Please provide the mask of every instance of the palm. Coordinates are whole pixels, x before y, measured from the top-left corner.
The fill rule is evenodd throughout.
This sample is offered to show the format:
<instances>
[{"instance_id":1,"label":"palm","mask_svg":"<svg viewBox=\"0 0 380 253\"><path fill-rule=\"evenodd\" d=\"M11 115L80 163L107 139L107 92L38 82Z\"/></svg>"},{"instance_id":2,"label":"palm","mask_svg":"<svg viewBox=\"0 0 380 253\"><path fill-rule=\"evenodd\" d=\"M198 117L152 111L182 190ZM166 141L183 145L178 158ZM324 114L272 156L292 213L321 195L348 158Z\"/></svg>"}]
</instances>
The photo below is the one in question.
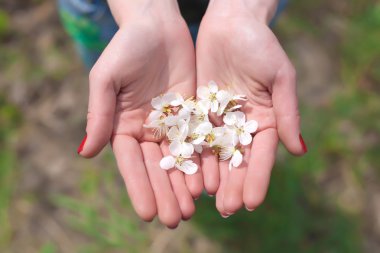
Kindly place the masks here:
<instances>
[{"instance_id":1,"label":"palm","mask_svg":"<svg viewBox=\"0 0 380 253\"><path fill-rule=\"evenodd\" d=\"M248 119L253 119L259 122L258 132L255 136L251 147L245 149L244 162L240 168L229 172L227 162L222 162L202 157L204 163L203 168L219 168L219 172L215 169L210 169L203 171L206 179L207 173L211 174L207 178L220 177L220 185L216 195L216 202L217 208L222 215L227 215L236 212L244 203L248 209L254 209L263 201L266 192L278 142L278 122L279 115L275 105L281 99L278 92L273 92L275 83L285 79L281 73L287 70L287 76L293 75L291 65L275 36L267 26L248 16L228 17L206 14L202 22L197 42L197 85L204 85L213 79L223 89L230 90L236 94L245 94L248 99L241 110L246 113ZM207 183L205 178L205 186L207 190Z\"/></svg>"},{"instance_id":2,"label":"palm","mask_svg":"<svg viewBox=\"0 0 380 253\"><path fill-rule=\"evenodd\" d=\"M144 134L144 128L142 127L151 109L150 103L152 98L169 91L173 91L178 92L186 96L194 96L195 88L194 48L185 23L181 21L177 23L169 23L165 24L163 29L158 29L147 22L141 23L133 23L123 29L119 30L108 47L113 55L108 56L106 50L102 57L107 59L108 61L104 63L112 73L110 75L119 86L116 103L116 111L114 129L114 133L132 136L140 141L157 141Z\"/></svg>"},{"instance_id":3,"label":"palm","mask_svg":"<svg viewBox=\"0 0 380 253\"><path fill-rule=\"evenodd\" d=\"M276 127L271 93L273 82L279 69L286 59L276 38L268 27L256 21L248 20L244 20L244 18L237 18L232 21L230 20L224 24L220 24L221 20L205 20L204 24L201 28L197 43L197 54L198 76L199 84L206 84L210 80L215 80L222 88L231 90L237 94L242 94L246 95L248 99L243 109L249 118L257 119L260 123L260 130ZM244 22L247 26L241 26Z\"/></svg>"},{"instance_id":4,"label":"palm","mask_svg":"<svg viewBox=\"0 0 380 253\"><path fill-rule=\"evenodd\" d=\"M153 98L169 91L177 92L187 97L195 95L195 59L194 48L188 28L181 17L164 20L152 20L148 18L136 20L119 29L92 70L90 77L90 98L87 131L89 136L84 150L81 155L90 156L99 151L104 143L108 142L112 131L112 145L118 166L126 184L133 206L141 218L145 220L152 220L157 213L162 223L170 227L175 227L181 218L189 219L194 211L193 197L198 197L203 187L201 174L197 173L191 176L185 176L179 171L171 171L167 172L159 168L159 161L168 151L167 144L155 138L151 130L143 127L152 108L150 104Z\"/></svg>"}]
</instances>

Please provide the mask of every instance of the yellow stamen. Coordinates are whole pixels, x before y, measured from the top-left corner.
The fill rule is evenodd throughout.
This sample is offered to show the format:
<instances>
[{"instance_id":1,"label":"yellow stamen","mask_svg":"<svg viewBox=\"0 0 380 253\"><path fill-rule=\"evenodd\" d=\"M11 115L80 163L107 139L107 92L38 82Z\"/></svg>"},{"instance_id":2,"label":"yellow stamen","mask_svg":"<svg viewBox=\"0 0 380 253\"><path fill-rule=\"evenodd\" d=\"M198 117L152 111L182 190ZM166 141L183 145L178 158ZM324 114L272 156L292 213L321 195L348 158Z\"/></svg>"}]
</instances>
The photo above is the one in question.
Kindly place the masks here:
<instances>
[{"instance_id":1,"label":"yellow stamen","mask_svg":"<svg viewBox=\"0 0 380 253\"><path fill-rule=\"evenodd\" d=\"M212 133L209 134L205 137L207 138L205 138L208 143L212 143L215 139L216 138L214 134Z\"/></svg>"}]
</instances>

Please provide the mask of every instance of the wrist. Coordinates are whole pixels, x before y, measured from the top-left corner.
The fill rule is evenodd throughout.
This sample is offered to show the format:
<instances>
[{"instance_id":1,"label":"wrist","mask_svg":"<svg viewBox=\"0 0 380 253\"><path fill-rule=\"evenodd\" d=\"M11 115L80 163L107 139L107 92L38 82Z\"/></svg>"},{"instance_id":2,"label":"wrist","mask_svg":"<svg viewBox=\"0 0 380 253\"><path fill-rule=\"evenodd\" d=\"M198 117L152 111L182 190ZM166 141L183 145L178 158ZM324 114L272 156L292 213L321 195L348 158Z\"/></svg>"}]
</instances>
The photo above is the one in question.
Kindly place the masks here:
<instances>
[{"instance_id":1,"label":"wrist","mask_svg":"<svg viewBox=\"0 0 380 253\"><path fill-rule=\"evenodd\" d=\"M128 22L129 20L139 18L143 19L154 18L167 18L180 16L180 11L178 5L177 0L107 0L115 20L119 27L123 24Z\"/></svg>"},{"instance_id":2,"label":"wrist","mask_svg":"<svg viewBox=\"0 0 380 253\"><path fill-rule=\"evenodd\" d=\"M246 14L250 15L256 19L260 22L268 24L272 19L276 11L279 0L210 0L208 11L216 13L220 13L221 15L238 16Z\"/></svg>"}]
</instances>

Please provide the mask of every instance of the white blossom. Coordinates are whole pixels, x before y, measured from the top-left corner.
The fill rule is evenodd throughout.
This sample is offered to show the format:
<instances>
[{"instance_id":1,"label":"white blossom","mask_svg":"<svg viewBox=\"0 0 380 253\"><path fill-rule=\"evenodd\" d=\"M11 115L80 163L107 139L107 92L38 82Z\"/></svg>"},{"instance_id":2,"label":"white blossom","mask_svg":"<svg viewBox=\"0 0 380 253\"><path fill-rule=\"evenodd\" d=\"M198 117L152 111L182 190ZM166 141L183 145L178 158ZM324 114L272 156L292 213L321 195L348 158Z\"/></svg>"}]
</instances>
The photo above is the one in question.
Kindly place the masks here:
<instances>
[{"instance_id":1,"label":"white blossom","mask_svg":"<svg viewBox=\"0 0 380 253\"><path fill-rule=\"evenodd\" d=\"M223 120L227 127L233 131L233 145L237 145L240 141L240 144L245 145L249 145L252 141L252 136L251 134L255 132L258 128L258 124L256 120L251 120L246 122L246 118L244 113L240 111L236 111L238 112L229 112L224 116Z\"/></svg>"},{"instance_id":2,"label":"white blossom","mask_svg":"<svg viewBox=\"0 0 380 253\"><path fill-rule=\"evenodd\" d=\"M202 86L197 89L197 96L200 100L199 103L203 104L206 108L211 110L211 112L217 112L218 108L218 101L216 96L218 91L218 87L217 85L214 81L210 81L207 87L206 86Z\"/></svg>"},{"instance_id":3,"label":"white blossom","mask_svg":"<svg viewBox=\"0 0 380 253\"><path fill-rule=\"evenodd\" d=\"M194 152L194 148L192 144L188 142L186 142L187 136L188 138L189 126L186 120L180 120L179 124L180 125L171 127L167 134L168 139L171 141L169 148L171 152L171 154L176 156L179 155L191 156Z\"/></svg>"},{"instance_id":4,"label":"white blossom","mask_svg":"<svg viewBox=\"0 0 380 253\"><path fill-rule=\"evenodd\" d=\"M254 120L246 121L246 117L244 113L238 110L243 106L237 102L246 100L245 95L236 95L224 90L220 90L214 81L210 81L208 85L197 88L197 94L198 100L191 98L184 100L181 95L173 93L168 93L155 98L151 102L153 109L147 119L149 123L143 127L153 128L156 137L160 137L166 135L169 142L169 147L170 155L163 157L159 164L161 168L167 170L173 168L180 170L187 174L195 174L199 167L191 160L194 152L202 154L204 147L212 148L219 157L220 160L229 160L229 169L236 168L240 166L243 161L243 155L241 151L242 146L249 145L252 141L252 134L257 131L258 123ZM209 119L209 111L216 113L218 117L224 114L223 119L224 125L216 128Z\"/></svg>"},{"instance_id":5,"label":"white blossom","mask_svg":"<svg viewBox=\"0 0 380 253\"><path fill-rule=\"evenodd\" d=\"M217 92L216 96L219 103L219 107L217 113L218 117L219 116L226 112L233 111L242 107L241 106L237 101L241 100L242 101L247 101L246 96L242 95L234 95L229 92L225 90L221 90ZM226 107L229 106L229 108Z\"/></svg>"},{"instance_id":6,"label":"white blossom","mask_svg":"<svg viewBox=\"0 0 380 253\"><path fill-rule=\"evenodd\" d=\"M226 147L222 147L220 152L219 154L220 160L224 161L230 159L231 159L229 165L229 170L231 170L233 166L234 167L236 168L240 166L243 160L243 156L239 149L234 146L224 146Z\"/></svg>"},{"instance_id":7,"label":"white blossom","mask_svg":"<svg viewBox=\"0 0 380 253\"><path fill-rule=\"evenodd\" d=\"M174 156L168 155L170 156L165 156L160 162L160 167L163 169L168 170L174 167L182 171L186 174L190 175L196 173L198 169L198 167L193 161L189 160L187 160L182 156L172 157Z\"/></svg>"}]
</instances>

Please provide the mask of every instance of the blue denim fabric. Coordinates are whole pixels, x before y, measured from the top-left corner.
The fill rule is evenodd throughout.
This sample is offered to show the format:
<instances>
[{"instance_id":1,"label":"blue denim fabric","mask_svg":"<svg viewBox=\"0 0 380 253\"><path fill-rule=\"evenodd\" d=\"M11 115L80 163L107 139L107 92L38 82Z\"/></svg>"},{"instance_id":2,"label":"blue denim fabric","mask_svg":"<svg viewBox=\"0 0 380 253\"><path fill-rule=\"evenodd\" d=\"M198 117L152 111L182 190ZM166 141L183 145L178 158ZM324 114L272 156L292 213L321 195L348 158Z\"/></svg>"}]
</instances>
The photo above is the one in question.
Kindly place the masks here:
<instances>
[{"instance_id":1,"label":"blue denim fabric","mask_svg":"<svg viewBox=\"0 0 380 253\"><path fill-rule=\"evenodd\" d=\"M59 11L65 28L73 39L80 55L87 68L90 69L99 57L103 50L116 32L118 28L115 22L108 6L106 0L58 0ZM287 0L280 0L275 16L269 25L273 26L281 12L283 11L287 3ZM194 42L196 41L196 39L199 27L199 23L189 24L189 29Z\"/></svg>"},{"instance_id":2,"label":"blue denim fabric","mask_svg":"<svg viewBox=\"0 0 380 253\"><path fill-rule=\"evenodd\" d=\"M103 50L115 34L118 28L114 20L106 1L104 0L58 0L59 11L63 24L70 35L73 39L80 55L86 66L90 69L99 57Z\"/></svg>"}]
</instances>

